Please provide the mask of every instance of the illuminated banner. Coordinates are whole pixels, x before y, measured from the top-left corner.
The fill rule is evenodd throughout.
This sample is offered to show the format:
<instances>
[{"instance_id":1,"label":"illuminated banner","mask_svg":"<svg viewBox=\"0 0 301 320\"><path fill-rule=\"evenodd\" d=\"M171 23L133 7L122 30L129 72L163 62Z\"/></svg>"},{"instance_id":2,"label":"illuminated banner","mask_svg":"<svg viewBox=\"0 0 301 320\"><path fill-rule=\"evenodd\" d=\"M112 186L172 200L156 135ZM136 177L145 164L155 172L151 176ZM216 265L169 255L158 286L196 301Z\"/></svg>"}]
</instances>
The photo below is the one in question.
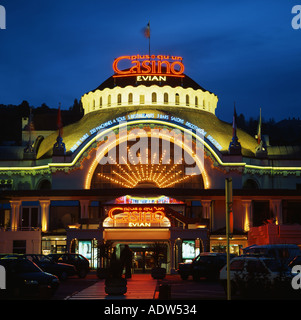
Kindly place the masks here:
<instances>
[{"instance_id":1,"label":"illuminated banner","mask_svg":"<svg viewBox=\"0 0 301 320\"><path fill-rule=\"evenodd\" d=\"M115 207L111 208L108 212L108 217L104 221L103 226L106 227L170 227L170 220L165 216L165 207L137 206L131 207Z\"/></svg>"},{"instance_id":2,"label":"illuminated banner","mask_svg":"<svg viewBox=\"0 0 301 320\"><path fill-rule=\"evenodd\" d=\"M115 73L114 77L137 76L137 81L166 81L166 76L173 77L184 77L183 73L185 69L182 61L182 57L165 55L136 55L132 56L121 56L114 60L113 65L113 69Z\"/></svg>"}]
</instances>

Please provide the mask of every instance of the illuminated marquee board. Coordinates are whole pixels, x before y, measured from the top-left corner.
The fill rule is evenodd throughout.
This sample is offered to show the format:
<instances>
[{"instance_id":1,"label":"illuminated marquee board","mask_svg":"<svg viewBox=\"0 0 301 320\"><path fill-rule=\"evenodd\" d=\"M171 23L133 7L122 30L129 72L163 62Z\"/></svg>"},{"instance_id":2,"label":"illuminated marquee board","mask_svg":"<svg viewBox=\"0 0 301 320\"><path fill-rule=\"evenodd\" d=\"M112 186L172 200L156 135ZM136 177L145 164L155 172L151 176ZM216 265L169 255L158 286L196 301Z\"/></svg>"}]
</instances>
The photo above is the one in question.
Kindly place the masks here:
<instances>
[{"instance_id":1,"label":"illuminated marquee board","mask_svg":"<svg viewBox=\"0 0 301 320\"><path fill-rule=\"evenodd\" d=\"M144 119L165 120L178 124L183 125L193 130L207 138L219 151L222 150L222 147L219 142L218 142L202 128L199 127L181 118L171 115L164 115L157 113L144 113L140 114L139 113L135 114L132 114L125 116L115 118L107 121L92 129L88 132L83 135L70 149L73 153L81 145L93 135L100 131L110 127L123 121L127 121Z\"/></svg>"},{"instance_id":2,"label":"illuminated marquee board","mask_svg":"<svg viewBox=\"0 0 301 320\"><path fill-rule=\"evenodd\" d=\"M166 81L166 77L184 77L184 72L185 68L182 62L182 57L165 55L136 55L132 56L121 56L114 60L113 65L113 69L116 74L112 77L117 77L136 76L137 81ZM124 63L127 67L126 69L119 66Z\"/></svg>"},{"instance_id":3,"label":"illuminated marquee board","mask_svg":"<svg viewBox=\"0 0 301 320\"><path fill-rule=\"evenodd\" d=\"M132 207L115 207L111 208L108 212L108 217L104 220L103 227L165 227L170 227L170 220L165 216L165 207L147 206L134 206Z\"/></svg>"}]
</instances>

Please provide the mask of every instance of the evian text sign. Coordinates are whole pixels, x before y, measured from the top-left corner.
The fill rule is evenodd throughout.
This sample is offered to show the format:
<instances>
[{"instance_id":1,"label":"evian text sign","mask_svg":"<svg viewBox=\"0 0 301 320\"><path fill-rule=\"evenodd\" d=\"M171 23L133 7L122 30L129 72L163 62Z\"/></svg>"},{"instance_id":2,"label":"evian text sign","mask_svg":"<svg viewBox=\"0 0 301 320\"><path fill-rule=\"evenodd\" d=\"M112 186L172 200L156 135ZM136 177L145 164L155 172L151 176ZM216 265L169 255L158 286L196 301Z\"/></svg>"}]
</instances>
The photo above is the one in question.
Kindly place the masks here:
<instances>
[{"instance_id":1,"label":"evian text sign","mask_svg":"<svg viewBox=\"0 0 301 320\"><path fill-rule=\"evenodd\" d=\"M182 57L165 55L136 55L132 56L121 56L114 60L113 65L113 69L115 73L114 77L137 76L137 81L166 81L166 76L173 77L184 77L184 72L185 68L182 62Z\"/></svg>"}]
</instances>

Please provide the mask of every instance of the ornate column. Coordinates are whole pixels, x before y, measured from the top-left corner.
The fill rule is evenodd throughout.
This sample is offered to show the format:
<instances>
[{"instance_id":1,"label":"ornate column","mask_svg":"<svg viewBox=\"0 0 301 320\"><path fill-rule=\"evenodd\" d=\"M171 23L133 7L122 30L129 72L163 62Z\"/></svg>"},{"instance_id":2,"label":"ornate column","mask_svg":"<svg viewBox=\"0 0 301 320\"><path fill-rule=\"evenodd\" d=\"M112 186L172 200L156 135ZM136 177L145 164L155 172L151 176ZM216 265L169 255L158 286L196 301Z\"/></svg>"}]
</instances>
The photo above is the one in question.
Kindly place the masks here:
<instances>
[{"instance_id":1,"label":"ornate column","mask_svg":"<svg viewBox=\"0 0 301 320\"><path fill-rule=\"evenodd\" d=\"M81 212L80 217L81 215L81 219L88 219L89 217L89 206L90 200L80 200Z\"/></svg>"},{"instance_id":2,"label":"ornate column","mask_svg":"<svg viewBox=\"0 0 301 320\"><path fill-rule=\"evenodd\" d=\"M244 208L244 214L243 223L243 227L245 232L248 232L252 226L252 200L242 200L242 204Z\"/></svg>"},{"instance_id":3,"label":"ornate column","mask_svg":"<svg viewBox=\"0 0 301 320\"><path fill-rule=\"evenodd\" d=\"M19 224L19 217L21 202L20 200L12 200L11 202L10 200L11 210L11 230L13 231L17 231Z\"/></svg>"},{"instance_id":4,"label":"ornate column","mask_svg":"<svg viewBox=\"0 0 301 320\"><path fill-rule=\"evenodd\" d=\"M210 214L211 200L203 200L201 201L203 208L203 218L206 219L210 219Z\"/></svg>"},{"instance_id":5,"label":"ornate column","mask_svg":"<svg viewBox=\"0 0 301 320\"><path fill-rule=\"evenodd\" d=\"M47 232L49 228L49 216L50 200L39 200L41 208L41 224L42 232Z\"/></svg>"},{"instance_id":6,"label":"ornate column","mask_svg":"<svg viewBox=\"0 0 301 320\"><path fill-rule=\"evenodd\" d=\"M282 214L282 200L280 199L272 199L274 200L270 200L270 209L272 210L274 217L276 220L276 224L280 225L281 224L283 223Z\"/></svg>"}]
</instances>

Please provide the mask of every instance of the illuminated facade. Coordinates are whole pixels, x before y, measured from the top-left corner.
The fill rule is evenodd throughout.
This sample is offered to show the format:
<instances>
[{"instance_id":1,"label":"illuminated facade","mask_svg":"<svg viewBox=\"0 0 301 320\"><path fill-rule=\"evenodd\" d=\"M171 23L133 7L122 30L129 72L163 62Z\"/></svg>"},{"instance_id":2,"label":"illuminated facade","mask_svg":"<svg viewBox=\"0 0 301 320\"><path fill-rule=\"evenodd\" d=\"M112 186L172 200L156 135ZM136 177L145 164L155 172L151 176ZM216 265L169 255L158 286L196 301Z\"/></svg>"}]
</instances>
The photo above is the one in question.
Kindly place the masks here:
<instances>
[{"instance_id":1,"label":"illuminated facade","mask_svg":"<svg viewBox=\"0 0 301 320\"><path fill-rule=\"evenodd\" d=\"M241 248L253 243L301 243L301 191L301 160L294 148L276 148L257 141L254 137L217 118L215 114L218 99L215 94L204 89L186 75L181 57L136 55L117 58L113 64L114 75L102 83L98 88L83 95L82 102L85 114L81 120L63 128L63 133L54 132L42 138L37 138L29 152L25 152L22 159L0 161L1 198L0 233L0 252L31 252L44 253L70 251L82 253L90 259L93 267L97 264L97 244L103 241L112 241L113 245L119 247L128 243L135 253L134 266L137 270L148 270L152 264L150 249L152 243L159 241L167 244L166 265L169 272L173 272L181 261L193 258L199 251L225 251L225 179L231 176L233 183L233 204L234 220L231 252L239 253Z\"/></svg>"}]
</instances>

